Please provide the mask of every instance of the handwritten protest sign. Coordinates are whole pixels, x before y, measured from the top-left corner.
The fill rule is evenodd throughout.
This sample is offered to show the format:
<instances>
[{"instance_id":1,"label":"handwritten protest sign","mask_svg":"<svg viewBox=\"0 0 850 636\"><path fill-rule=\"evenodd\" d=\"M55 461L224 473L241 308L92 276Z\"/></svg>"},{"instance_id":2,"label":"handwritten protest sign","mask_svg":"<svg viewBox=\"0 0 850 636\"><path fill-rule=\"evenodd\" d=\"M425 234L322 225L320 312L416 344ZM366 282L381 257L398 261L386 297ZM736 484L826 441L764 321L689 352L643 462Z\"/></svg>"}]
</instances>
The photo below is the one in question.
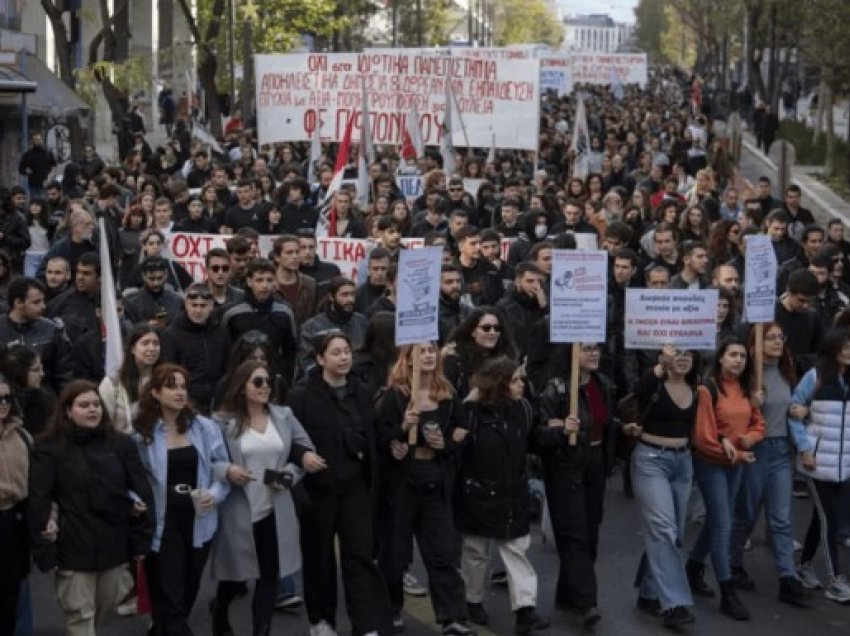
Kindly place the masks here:
<instances>
[{"instance_id":1,"label":"handwritten protest sign","mask_svg":"<svg viewBox=\"0 0 850 636\"><path fill-rule=\"evenodd\" d=\"M397 346L409 344L419 344L437 340L439 336L439 286L442 255L442 249L438 247L428 247L414 250L404 250L400 252L397 273L396 318L395 341Z\"/></svg>"},{"instance_id":2,"label":"handwritten protest sign","mask_svg":"<svg viewBox=\"0 0 850 636\"><path fill-rule=\"evenodd\" d=\"M396 173L396 184L409 205L412 205L414 201L424 194L424 184L422 175L417 172L413 174L406 174Z\"/></svg>"},{"instance_id":3,"label":"handwritten protest sign","mask_svg":"<svg viewBox=\"0 0 850 636\"><path fill-rule=\"evenodd\" d=\"M566 55L546 57L540 58L540 91L552 90L559 96L563 96L572 92L572 61L570 57Z\"/></svg>"},{"instance_id":4,"label":"handwritten protest sign","mask_svg":"<svg viewBox=\"0 0 850 636\"><path fill-rule=\"evenodd\" d=\"M680 348L696 350L714 350L716 346L716 322L718 293L717 289L695 290L674 290L626 289L625 335L625 347L633 349L659 349L666 344L673 344Z\"/></svg>"},{"instance_id":5,"label":"handwritten protest sign","mask_svg":"<svg viewBox=\"0 0 850 636\"><path fill-rule=\"evenodd\" d=\"M647 59L646 54L591 53L573 52L571 56L572 63L571 67L573 84L592 84L607 85L612 83L612 78L616 77L622 85L636 83L645 88L647 81Z\"/></svg>"},{"instance_id":6,"label":"handwritten protest sign","mask_svg":"<svg viewBox=\"0 0 850 636\"><path fill-rule=\"evenodd\" d=\"M425 145L439 145L446 111L445 81L450 81L455 103L451 129L453 146L489 147L493 130L499 130L499 147L536 150L539 122L539 62L532 59L489 59L440 55L416 49L373 50L362 53L320 53L255 56L256 97L259 139L261 144L289 141L309 141L317 124L323 141L341 141L348 121L353 113L358 119L362 110L362 84L366 89L373 140L377 144L400 144L410 107L415 105L420 117L419 126ZM354 138L359 138L361 125L357 120Z\"/></svg>"},{"instance_id":7,"label":"handwritten protest sign","mask_svg":"<svg viewBox=\"0 0 850 636\"><path fill-rule=\"evenodd\" d=\"M604 342L606 338L607 271L608 261L607 251L552 250L550 337L551 342Z\"/></svg>"},{"instance_id":8,"label":"handwritten protest sign","mask_svg":"<svg viewBox=\"0 0 850 636\"><path fill-rule=\"evenodd\" d=\"M745 270L747 274L744 283L744 315L747 323L764 323L773 321L775 312L777 274L777 263L774 250L770 238L766 235L751 235L745 237Z\"/></svg>"}]
</instances>

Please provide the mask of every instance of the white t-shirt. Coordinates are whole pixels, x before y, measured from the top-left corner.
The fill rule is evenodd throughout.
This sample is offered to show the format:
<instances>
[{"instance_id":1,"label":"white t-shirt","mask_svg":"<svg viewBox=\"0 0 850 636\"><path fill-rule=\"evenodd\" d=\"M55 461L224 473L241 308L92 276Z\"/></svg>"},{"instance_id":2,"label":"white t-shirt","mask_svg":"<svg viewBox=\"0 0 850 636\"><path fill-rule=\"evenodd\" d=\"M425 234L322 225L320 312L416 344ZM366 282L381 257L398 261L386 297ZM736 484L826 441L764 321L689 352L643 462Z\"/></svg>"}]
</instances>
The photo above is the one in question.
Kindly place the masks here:
<instances>
[{"instance_id":1,"label":"white t-shirt","mask_svg":"<svg viewBox=\"0 0 850 636\"><path fill-rule=\"evenodd\" d=\"M240 445L245 461L245 468L251 472L255 479L247 484L244 488L250 504L252 524L262 520L273 511L272 489L262 481L266 469L277 470L279 459L284 450L284 444L274 425L268 420L265 432L261 434L248 426L240 438Z\"/></svg>"}]
</instances>

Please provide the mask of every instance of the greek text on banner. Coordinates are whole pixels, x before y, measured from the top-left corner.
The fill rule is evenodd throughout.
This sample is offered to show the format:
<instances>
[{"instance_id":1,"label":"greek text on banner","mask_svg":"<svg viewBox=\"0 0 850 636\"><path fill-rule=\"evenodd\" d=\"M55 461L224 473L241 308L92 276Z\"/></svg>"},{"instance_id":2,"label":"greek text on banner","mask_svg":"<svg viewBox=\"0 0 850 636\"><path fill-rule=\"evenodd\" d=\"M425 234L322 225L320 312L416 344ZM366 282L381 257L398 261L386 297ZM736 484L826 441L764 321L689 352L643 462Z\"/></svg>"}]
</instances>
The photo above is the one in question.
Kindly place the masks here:
<instances>
[{"instance_id":1,"label":"greek text on banner","mask_svg":"<svg viewBox=\"0 0 850 636\"><path fill-rule=\"evenodd\" d=\"M666 344L672 344L678 348L696 350L714 350L716 346L716 323L718 291L714 289L696 290L672 290L626 289L625 335L625 347L631 349L660 349Z\"/></svg>"}]
</instances>

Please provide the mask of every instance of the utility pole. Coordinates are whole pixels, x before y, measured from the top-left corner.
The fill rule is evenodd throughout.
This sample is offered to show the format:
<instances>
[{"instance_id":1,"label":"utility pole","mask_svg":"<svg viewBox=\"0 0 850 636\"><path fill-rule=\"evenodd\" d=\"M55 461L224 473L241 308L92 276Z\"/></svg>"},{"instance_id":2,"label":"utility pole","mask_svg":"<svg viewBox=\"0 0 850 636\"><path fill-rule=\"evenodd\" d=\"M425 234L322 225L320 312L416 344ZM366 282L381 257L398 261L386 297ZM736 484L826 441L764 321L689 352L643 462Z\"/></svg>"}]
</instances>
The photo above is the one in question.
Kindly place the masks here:
<instances>
[{"instance_id":1,"label":"utility pole","mask_svg":"<svg viewBox=\"0 0 850 636\"><path fill-rule=\"evenodd\" d=\"M422 7L422 0L417 0L416 5L417 29L417 46L422 48L423 44L423 30Z\"/></svg>"}]
</instances>

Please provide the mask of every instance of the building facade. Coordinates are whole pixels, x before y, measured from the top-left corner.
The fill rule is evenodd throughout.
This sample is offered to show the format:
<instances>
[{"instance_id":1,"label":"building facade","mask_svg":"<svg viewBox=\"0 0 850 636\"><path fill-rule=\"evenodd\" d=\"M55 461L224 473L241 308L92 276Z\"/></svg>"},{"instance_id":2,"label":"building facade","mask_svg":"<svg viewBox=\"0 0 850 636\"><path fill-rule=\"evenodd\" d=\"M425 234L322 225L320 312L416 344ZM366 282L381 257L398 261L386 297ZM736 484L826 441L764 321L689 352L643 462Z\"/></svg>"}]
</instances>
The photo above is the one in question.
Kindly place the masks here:
<instances>
[{"instance_id":1,"label":"building facade","mask_svg":"<svg viewBox=\"0 0 850 636\"><path fill-rule=\"evenodd\" d=\"M564 19L565 33L564 48L568 50L592 52L613 53L627 48L630 42L632 31L632 25L616 22L609 16L602 13L582 16L572 16Z\"/></svg>"}]
</instances>

